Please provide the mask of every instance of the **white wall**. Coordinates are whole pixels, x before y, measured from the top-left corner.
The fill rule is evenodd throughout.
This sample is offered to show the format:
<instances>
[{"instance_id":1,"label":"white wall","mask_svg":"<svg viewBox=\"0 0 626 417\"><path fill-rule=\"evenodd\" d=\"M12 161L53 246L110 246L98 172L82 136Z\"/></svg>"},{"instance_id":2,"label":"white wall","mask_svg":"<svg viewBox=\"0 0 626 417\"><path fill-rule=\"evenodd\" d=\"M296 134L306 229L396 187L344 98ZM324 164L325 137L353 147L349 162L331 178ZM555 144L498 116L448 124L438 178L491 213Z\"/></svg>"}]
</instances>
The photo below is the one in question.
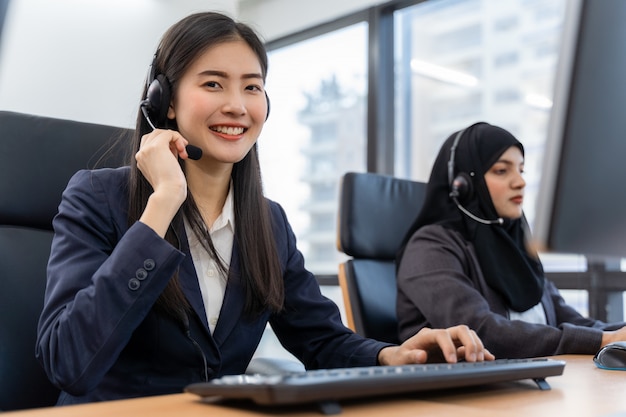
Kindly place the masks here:
<instances>
[{"instance_id":1,"label":"white wall","mask_svg":"<svg viewBox=\"0 0 626 417\"><path fill-rule=\"evenodd\" d=\"M224 12L252 25L265 40L271 40L382 2L377 0L55 0L10 0L0 47L0 109L54 117L128 127L134 127L144 79L155 49L164 31L172 24L189 13L202 10L215 10Z\"/></svg>"},{"instance_id":2,"label":"white wall","mask_svg":"<svg viewBox=\"0 0 626 417\"><path fill-rule=\"evenodd\" d=\"M7 13L0 51L0 109L121 126L133 127L144 81L155 49L164 31L177 20L194 11L212 9L236 15L236 0L171 0L11 0Z\"/></svg>"},{"instance_id":3,"label":"white wall","mask_svg":"<svg viewBox=\"0 0 626 417\"><path fill-rule=\"evenodd\" d=\"M326 22L375 5L387 2L389 0L240 0L239 12L238 16L240 20L250 24L268 41Z\"/></svg>"}]
</instances>

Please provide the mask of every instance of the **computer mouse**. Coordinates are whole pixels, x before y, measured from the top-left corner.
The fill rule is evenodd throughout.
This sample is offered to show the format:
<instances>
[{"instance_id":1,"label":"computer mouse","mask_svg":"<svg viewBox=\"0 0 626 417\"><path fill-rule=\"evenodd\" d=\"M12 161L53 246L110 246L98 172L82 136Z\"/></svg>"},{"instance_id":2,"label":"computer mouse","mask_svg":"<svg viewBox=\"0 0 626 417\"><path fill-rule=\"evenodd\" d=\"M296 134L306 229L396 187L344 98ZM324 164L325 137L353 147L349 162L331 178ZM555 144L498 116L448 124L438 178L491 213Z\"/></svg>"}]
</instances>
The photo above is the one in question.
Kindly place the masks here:
<instances>
[{"instance_id":1,"label":"computer mouse","mask_svg":"<svg viewBox=\"0 0 626 417\"><path fill-rule=\"evenodd\" d=\"M593 359L597 367L602 369L617 370L626 370L626 341L620 341L608 344L601 348L596 354Z\"/></svg>"}]
</instances>

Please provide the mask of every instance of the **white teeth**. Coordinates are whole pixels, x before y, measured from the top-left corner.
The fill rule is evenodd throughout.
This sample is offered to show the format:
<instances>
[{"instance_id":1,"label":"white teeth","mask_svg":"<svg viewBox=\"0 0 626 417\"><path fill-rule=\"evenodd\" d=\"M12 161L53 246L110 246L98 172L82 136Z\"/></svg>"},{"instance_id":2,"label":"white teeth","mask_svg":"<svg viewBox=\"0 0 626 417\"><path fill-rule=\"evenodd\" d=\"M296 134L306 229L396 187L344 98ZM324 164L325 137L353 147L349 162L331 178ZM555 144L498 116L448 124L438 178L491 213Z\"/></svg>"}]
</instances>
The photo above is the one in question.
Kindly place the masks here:
<instances>
[{"instance_id":1,"label":"white teeth","mask_svg":"<svg viewBox=\"0 0 626 417\"><path fill-rule=\"evenodd\" d=\"M241 127L240 127L218 126L210 128L214 131L228 135L239 135L243 133L245 128Z\"/></svg>"}]
</instances>

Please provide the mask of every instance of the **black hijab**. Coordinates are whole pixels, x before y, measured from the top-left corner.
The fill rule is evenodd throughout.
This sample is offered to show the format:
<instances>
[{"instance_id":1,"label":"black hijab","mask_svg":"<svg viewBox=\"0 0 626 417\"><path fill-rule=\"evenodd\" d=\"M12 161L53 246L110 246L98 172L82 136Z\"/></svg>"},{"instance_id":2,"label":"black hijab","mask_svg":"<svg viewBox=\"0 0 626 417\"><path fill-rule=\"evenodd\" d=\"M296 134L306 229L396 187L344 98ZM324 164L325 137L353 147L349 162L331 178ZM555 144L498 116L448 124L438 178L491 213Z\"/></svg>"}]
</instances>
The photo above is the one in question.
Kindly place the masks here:
<instances>
[{"instance_id":1,"label":"black hijab","mask_svg":"<svg viewBox=\"0 0 626 417\"><path fill-rule=\"evenodd\" d=\"M417 218L406 236L398 257L398 265L402 257L405 245L414 233L422 226L432 224L439 224L446 228L456 230L473 243L481 268L488 285L502 296L510 308L519 312L525 311L537 304L540 300L543 292L544 280L543 268L535 253L529 250L527 246L528 225L524 216L518 219L504 219L504 223L487 225L478 222L463 214L450 197L449 175L448 171L451 149L456 137L459 132L455 132L444 142L435 161L427 187L424 204ZM470 126L463 131L455 151L453 175L464 173L469 175L472 191L466 199L461 200L461 204L474 215L484 219L498 219L497 214L484 179L484 175L506 150L512 146L517 146L524 155L523 145L509 132L499 127L481 122Z\"/></svg>"}]
</instances>

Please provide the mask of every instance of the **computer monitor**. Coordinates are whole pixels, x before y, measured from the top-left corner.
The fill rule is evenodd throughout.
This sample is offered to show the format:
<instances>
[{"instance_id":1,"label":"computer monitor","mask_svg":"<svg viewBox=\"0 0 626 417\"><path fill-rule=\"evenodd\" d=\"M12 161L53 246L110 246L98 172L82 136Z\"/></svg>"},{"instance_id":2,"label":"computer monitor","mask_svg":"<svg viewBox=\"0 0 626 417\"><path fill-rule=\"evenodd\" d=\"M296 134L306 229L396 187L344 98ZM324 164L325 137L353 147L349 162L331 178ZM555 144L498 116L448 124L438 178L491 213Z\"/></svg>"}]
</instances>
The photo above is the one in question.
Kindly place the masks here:
<instances>
[{"instance_id":1,"label":"computer monitor","mask_svg":"<svg viewBox=\"0 0 626 417\"><path fill-rule=\"evenodd\" d=\"M554 104L549 125L542 175L538 194L533 235L540 251L580 254L602 259L609 258L626 257L626 0L568 0L561 51L555 82Z\"/></svg>"}]
</instances>

